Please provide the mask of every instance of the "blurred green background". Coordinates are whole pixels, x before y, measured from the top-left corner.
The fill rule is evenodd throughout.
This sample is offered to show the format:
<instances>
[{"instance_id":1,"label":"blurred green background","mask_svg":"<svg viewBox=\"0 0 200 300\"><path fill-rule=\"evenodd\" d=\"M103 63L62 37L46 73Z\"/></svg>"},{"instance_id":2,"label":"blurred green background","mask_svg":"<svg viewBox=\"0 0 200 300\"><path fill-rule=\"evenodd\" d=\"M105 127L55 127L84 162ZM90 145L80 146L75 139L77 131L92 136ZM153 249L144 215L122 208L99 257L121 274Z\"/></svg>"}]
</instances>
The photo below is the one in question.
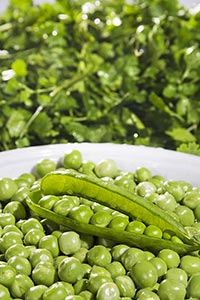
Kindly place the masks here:
<instances>
[{"instance_id":1,"label":"blurred green background","mask_svg":"<svg viewBox=\"0 0 200 300\"><path fill-rule=\"evenodd\" d=\"M199 126L200 114L200 79L199 75L200 59L200 14L198 10L190 10L178 1L157 0L149 1L112 1L70 1L58 0L53 3L45 3L36 6L29 0L23 1L11 0L7 10L2 13L0 22L0 151L35 145L74 142L109 142L162 147L193 154L200 155L200 130Z\"/></svg>"}]
</instances>

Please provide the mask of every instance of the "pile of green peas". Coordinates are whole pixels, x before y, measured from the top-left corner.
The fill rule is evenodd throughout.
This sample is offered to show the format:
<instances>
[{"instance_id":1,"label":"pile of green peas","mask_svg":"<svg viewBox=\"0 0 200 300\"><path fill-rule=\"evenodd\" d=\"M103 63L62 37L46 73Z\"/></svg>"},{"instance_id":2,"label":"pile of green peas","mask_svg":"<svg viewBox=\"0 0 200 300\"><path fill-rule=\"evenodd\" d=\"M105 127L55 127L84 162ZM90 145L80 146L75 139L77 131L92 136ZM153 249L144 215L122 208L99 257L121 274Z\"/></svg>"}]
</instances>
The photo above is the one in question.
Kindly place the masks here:
<instances>
[{"instance_id":1,"label":"pile of green peas","mask_svg":"<svg viewBox=\"0 0 200 300\"><path fill-rule=\"evenodd\" d=\"M84 162L81 153L77 150L72 150L63 156L62 162L58 164L49 159L44 159L35 166L34 173L24 173L15 179L7 178L0 178L0 299L5 300L15 299L36 300L94 300L128 300L132 299L143 300L169 300L200 299L200 257L198 251L182 256L170 249L164 249L156 253L119 243L110 240L76 232L48 220L41 218L31 211L26 204L26 198L29 193L44 175L59 168L68 168L77 170L83 173L98 177L105 181L109 180L120 186L143 197L147 201L153 202L175 218L185 227L194 228L195 232L200 232L200 190L183 181L168 181L160 175L152 175L150 171L144 167L138 168L135 173L118 170L115 162L109 159L101 161L96 164L90 161ZM88 222L87 218L93 218L94 223L102 226L103 222L111 222L110 215L115 221L112 226L119 229L121 225L120 221L124 220L126 216L96 203L91 204L89 200L71 196L62 196L66 199L70 199L69 210L64 212L63 208L56 207L60 214L70 213L76 218L82 217L82 222ZM135 220L134 226L130 229L140 233L148 228L141 220ZM158 229L152 226L148 230L148 235L159 237ZM46 198L40 199L44 206L54 203L53 195L50 200ZM80 208L90 207L94 205L92 213L86 214ZM93 216L98 212L99 219Z\"/></svg>"}]
</instances>

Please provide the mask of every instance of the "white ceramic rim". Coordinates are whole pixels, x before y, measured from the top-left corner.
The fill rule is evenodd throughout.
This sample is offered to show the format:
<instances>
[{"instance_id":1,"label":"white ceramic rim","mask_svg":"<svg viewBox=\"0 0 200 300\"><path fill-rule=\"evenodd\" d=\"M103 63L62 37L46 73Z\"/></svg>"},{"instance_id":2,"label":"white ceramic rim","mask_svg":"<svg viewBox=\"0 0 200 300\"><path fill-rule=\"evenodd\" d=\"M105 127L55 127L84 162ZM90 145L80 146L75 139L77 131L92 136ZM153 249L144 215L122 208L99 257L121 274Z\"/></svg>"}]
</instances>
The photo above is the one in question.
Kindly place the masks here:
<instances>
[{"instance_id":1,"label":"white ceramic rim","mask_svg":"<svg viewBox=\"0 0 200 300\"><path fill-rule=\"evenodd\" d=\"M56 144L30 147L5 151L0 153L0 177L8 177L15 178L25 172L30 172L37 162L45 158L49 158L57 162L62 158L64 154L70 150L76 149L81 151L84 160L94 161L96 163L103 159L112 159L116 161L118 168L127 171L135 172L136 168L144 166L150 169L153 175L158 174L163 176L169 180L184 180L189 182L194 186L199 187L200 157L193 155L178 152L161 148L157 148L122 144L102 143L69 143L67 144Z\"/></svg>"}]
</instances>

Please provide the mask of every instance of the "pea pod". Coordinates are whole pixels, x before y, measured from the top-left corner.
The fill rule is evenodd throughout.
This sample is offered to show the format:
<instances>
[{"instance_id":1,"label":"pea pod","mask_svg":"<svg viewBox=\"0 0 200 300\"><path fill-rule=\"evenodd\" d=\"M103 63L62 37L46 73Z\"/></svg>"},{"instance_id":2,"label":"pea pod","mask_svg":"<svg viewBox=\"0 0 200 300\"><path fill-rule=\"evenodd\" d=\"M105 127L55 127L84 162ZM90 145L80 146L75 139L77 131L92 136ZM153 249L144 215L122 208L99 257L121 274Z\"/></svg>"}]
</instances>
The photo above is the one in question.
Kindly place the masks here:
<instances>
[{"instance_id":1,"label":"pea pod","mask_svg":"<svg viewBox=\"0 0 200 300\"><path fill-rule=\"evenodd\" d=\"M43 194L62 195L67 194L81 196L102 204L125 214L132 218L139 218L147 224L153 224L159 227L164 232L168 232L177 235L181 240L187 244L196 245L200 245L200 241L188 230L185 229L182 225L160 208L151 202L122 188L110 183L105 182L95 177L79 173L73 170L68 169L66 170L61 170L52 172L43 177L41 184L41 191Z\"/></svg>"},{"instance_id":2,"label":"pea pod","mask_svg":"<svg viewBox=\"0 0 200 300\"><path fill-rule=\"evenodd\" d=\"M120 243L124 243L128 245L145 249L149 250L153 252L159 252L161 249L166 248L171 249L175 251L180 254L184 254L193 251L198 250L199 246L195 245L191 245L171 242L170 240L165 240L137 234L126 231L121 231L113 229L114 228L100 227L95 225L83 223L61 215L54 212L48 209L44 208L37 204L40 198L40 194L36 192L32 192L27 199L27 205L38 215L42 217L50 220L56 223L64 226L70 230L73 230L82 233L86 233L92 235L109 239Z\"/></svg>"}]
</instances>

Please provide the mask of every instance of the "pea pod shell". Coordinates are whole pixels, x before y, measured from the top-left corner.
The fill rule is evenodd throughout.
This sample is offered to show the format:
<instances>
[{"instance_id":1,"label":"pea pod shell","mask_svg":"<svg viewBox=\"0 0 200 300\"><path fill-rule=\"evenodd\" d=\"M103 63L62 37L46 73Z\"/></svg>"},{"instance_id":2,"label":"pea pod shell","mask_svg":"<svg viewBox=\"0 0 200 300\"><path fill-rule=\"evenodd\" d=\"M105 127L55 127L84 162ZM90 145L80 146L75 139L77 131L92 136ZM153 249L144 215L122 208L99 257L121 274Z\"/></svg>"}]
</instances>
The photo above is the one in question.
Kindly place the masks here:
<instances>
[{"instance_id":1,"label":"pea pod shell","mask_svg":"<svg viewBox=\"0 0 200 300\"><path fill-rule=\"evenodd\" d=\"M74 230L81 233L84 233L113 240L120 243L125 243L125 244L143 249L149 250L153 252L158 252L162 249L171 249L175 251L180 254L185 254L192 251L198 250L199 247L186 244L176 243L167 240L149 237L150 236L140 235L125 231L121 231L110 228L103 227L99 227L95 225L87 224L71 219L71 218L60 215L37 204L38 196L33 193L32 192L26 200L29 207L34 212L41 217L48 219L56 223L64 226L70 230Z\"/></svg>"},{"instance_id":2,"label":"pea pod shell","mask_svg":"<svg viewBox=\"0 0 200 300\"><path fill-rule=\"evenodd\" d=\"M102 204L125 214L132 218L139 218L147 224L154 224L164 231L177 235L182 241L188 244L200 244L194 236L189 234L182 225L160 208L151 202L116 185L104 182L100 179L87 175L79 173L70 169L62 171L55 171L47 174L41 181L40 189L43 194L63 195L66 194L81 196Z\"/></svg>"}]
</instances>

